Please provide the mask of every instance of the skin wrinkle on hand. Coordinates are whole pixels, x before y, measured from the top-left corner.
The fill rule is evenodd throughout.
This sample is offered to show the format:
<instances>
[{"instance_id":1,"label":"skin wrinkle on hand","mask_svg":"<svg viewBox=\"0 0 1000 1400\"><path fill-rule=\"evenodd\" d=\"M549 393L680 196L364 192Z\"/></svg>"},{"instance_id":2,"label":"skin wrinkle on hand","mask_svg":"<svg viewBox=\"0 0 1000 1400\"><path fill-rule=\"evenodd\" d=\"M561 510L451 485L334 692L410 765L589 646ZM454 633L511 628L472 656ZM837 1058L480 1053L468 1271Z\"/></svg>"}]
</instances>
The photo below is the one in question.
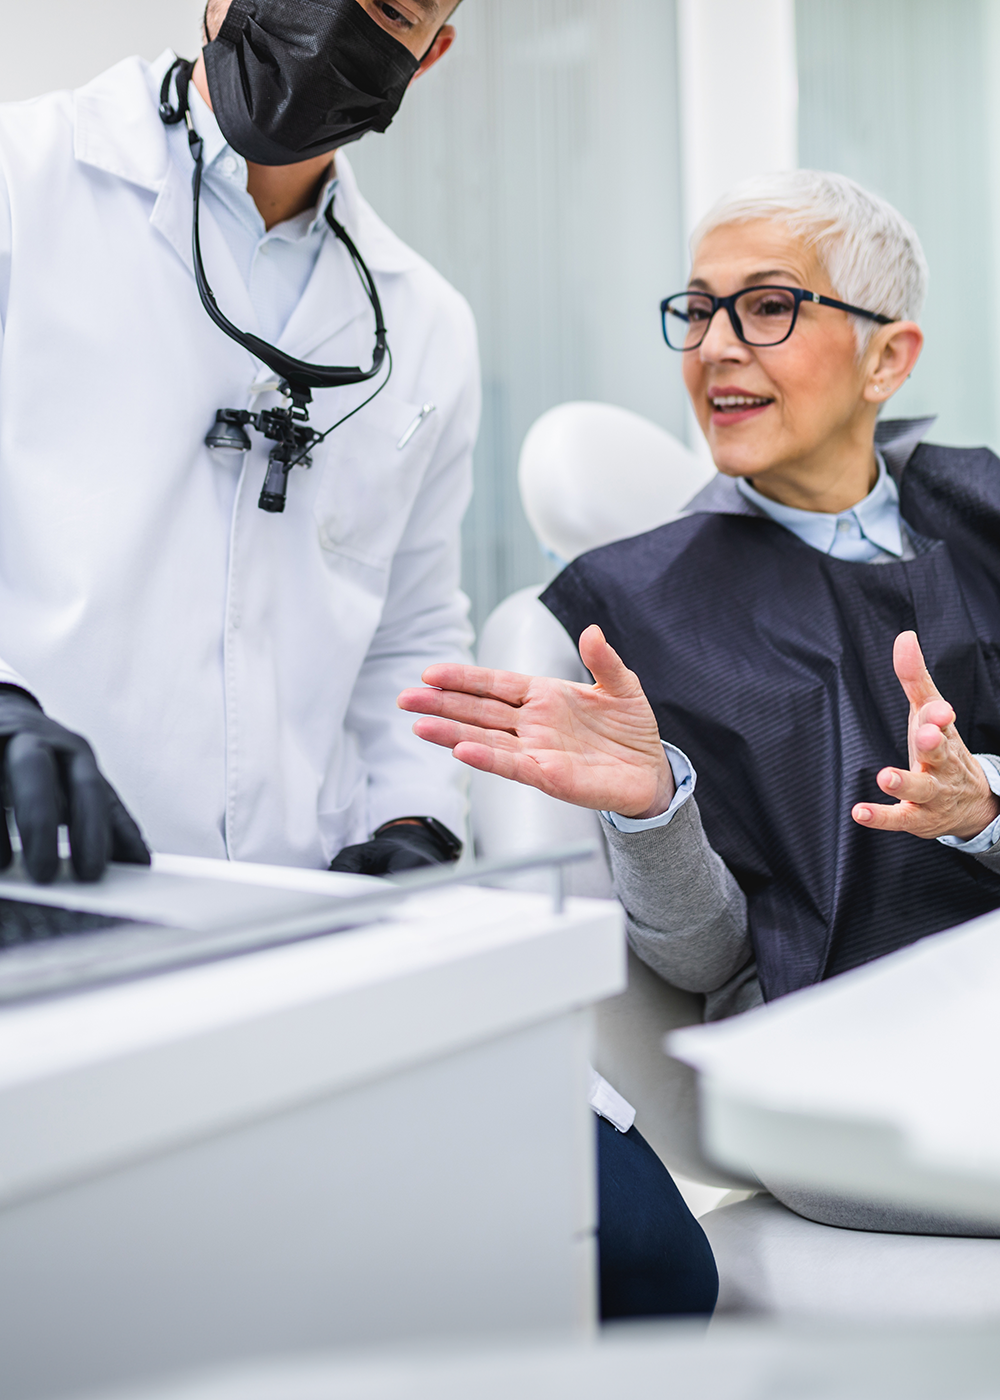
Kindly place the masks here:
<instances>
[{"instance_id":1,"label":"skin wrinkle on hand","mask_svg":"<svg viewBox=\"0 0 1000 1400\"><path fill-rule=\"evenodd\" d=\"M596 625L584 632L580 644L584 664L596 680L593 686L454 665L429 668L423 678L429 689L406 690L399 699L400 708L429 716L413 725L417 736L451 749L457 759L476 769L508 777L580 806L642 819L660 815L668 809L675 793L673 774L659 738L655 717L635 675L626 668Z\"/></svg>"},{"instance_id":2,"label":"skin wrinkle on hand","mask_svg":"<svg viewBox=\"0 0 1000 1400\"><path fill-rule=\"evenodd\" d=\"M914 322L901 321L878 327L860 356L851 316L836 309L803 302L793 335L779 346L751 347L739 341L725 312L717 312L700 347L684 354L684 382L718 470L726 476L747 478L765 497L794 508L838 515L864 499L878 478L873 436L880 408L906 381L920 356L924 335ZM676 790L653 715L636 677L628 672L596 626L580 638L581 659L598 682L594 687L455 666L430 668L422 679L437 690L408 690L399 697L400 708L430 717L413 725L420 738L451 748L457 760L538 788L563 801L641 819L665 814ZM863 803L853 807L853 820L873 830L903 831L926 840L949 835L966 841L988 829L1000 811L982 768L957 733L954 711L933 685L914 633L896 639L892 664L910 703L909 770L885 768L877 778L883 793L901 799L890 805ZM758 220L713 228L695 252L690 285L721 297L760 283L800 287L841 300L812 246L779 220ZM763 401L761 406L728 414L711 401L736 397ZM507 703L503 717L485 705L477 712L467 707L471 694ZM509 709L514 692L523 695L519 712Z\"/></svg>"},{"instance_id":3,"label":"skin wrinkle on hand","mask_svg":"<svg viewBox=\"0 0 1000 1400\"><path fill-rule=\"evenodd\" d=\"M939 694L926 667L916 634L908 631L897 638L893 656L896 673L911 705L908 728L910 769L885 768L876 779L882 791L901 800L893 805L856 804L851 815L861 824L879 830L906 831L929 840L948 835L968 840L982 833L1000 814L1000 800L992 792L981 765L966 747L955 727L955 711Z\"/></svg>"}]
</instances>

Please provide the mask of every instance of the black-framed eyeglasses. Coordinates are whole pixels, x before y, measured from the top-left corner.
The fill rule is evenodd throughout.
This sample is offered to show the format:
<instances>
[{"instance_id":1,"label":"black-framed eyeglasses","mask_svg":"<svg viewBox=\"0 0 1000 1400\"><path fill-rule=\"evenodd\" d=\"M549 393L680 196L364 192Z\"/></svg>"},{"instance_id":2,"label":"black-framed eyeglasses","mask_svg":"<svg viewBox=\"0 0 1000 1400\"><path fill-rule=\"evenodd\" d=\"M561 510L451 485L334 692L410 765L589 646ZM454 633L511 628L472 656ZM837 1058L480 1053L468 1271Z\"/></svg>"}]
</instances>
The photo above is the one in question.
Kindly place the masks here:
<instances>
[{"instance_id":1,"label":"black-framed eyeglasses","mask_svg":"<svg viewBox=\"0 0 1000 1400\"><path fill-rule=\"evenodd\" d=\"M724 298L697 291L685 291L666 298L661 304L664 338L671 349L682 352L697 349L704 340L712 320L719 309L726 309L734 332L741 342L752 347L771 347L781 344L792 335L802 303L806 301L858 315L883 325L892 323L895 318L865 310L801 288L772 285L751 287Z\"/></svg>"}]
</instances>

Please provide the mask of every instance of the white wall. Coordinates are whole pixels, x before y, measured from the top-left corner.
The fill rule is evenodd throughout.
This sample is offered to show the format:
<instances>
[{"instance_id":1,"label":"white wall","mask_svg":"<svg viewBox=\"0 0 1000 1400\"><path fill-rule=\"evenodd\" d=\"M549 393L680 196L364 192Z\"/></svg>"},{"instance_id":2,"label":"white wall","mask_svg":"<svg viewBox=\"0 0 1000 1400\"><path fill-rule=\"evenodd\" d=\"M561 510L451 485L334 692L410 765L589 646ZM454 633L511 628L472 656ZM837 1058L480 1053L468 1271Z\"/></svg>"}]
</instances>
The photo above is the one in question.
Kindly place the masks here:
<instances>
[{"instance_id":1,"label":"white wall","mask_svg":"<svg viewBox=\"0 0 1000 1400\"><path fill-rule=\"evenodd\" d=\"M1000 353L996 329L1000 300L1000 105L996 71L1000 60L1000 0L966 0L952 5L939 0L799 0L797 17L801 89L800 149L804 165L842 172L886 197L916 226L930 265L930 292L922 321L928 343L912 378L886 408L887 417L938 414L932 441L1000 449Z\"/></svg>"},{"instance_id":2,"label":"white wall","mask_svg":"<svg viewBox=\"0 0 1000 1400\"><path fill-rule=\"evenodd\" d=\"M81 85L120 59L135 53L152 59L169 46L192 57L197 51L204 0L0 0L0 102L29 98L54 89Z\"/></svg>"},{"instance_id":3,"label":"white wall","mask_svg":"<svg viewBox=\"0 0 1000 1400\"><path fill-rule=\"evenodd\" d=\"M466 534L465 577L480 619L508 593L542 578L545 565L520 509L515 472L521 441L534 420L553 405L576 398L617 402L683 435L685 401L676 359L662 342L659 300L681 287L687 272L682 239L674 0L467 0L458 13L459 43L438 69L421 79L386 136L366 139L350 151L364 191L382 216L459 287L472 303L481 331L486 399L483 433L477 459L477 488Z\"/></svg>"},{"instance_id":4,"label":"white wall","mask_svg":"<svg viewBox=\"0 0 1000 1400\"><path fill-rule=\"evenodd\" d=\"M678 0L679 76L684 184L684 209L687 232L732 185L751 175L796 167L798 94L794 0Z\"/></svg>"},{"instance_id":5,"label":"white wall","mask_svg":"<svg viewBox=\"0 0 1000 1400\"><path fill-rule=\"evenodd\" d=\"M798 69L796 47L795 0L677 0L681 159L683 178L683 224L686 239L707 211L731 186L752 175L793 168L798 164ZM712 457L690 406L686 410L686 436L690 445L708 462Z\"/></svg>"}]
</instances>

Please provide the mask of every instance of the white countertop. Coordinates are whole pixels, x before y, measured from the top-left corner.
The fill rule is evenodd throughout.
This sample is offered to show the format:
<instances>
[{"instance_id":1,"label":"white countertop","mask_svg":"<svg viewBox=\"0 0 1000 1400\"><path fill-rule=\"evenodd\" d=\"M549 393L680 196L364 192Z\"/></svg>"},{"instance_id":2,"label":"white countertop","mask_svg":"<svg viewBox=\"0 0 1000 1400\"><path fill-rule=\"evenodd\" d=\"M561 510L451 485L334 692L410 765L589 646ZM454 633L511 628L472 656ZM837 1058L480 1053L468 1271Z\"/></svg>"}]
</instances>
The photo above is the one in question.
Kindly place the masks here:
<instances>
[{"instance_id":1,"label":"white countertop","mask_svg":"<svg viewBox=\"0 0 1000 1400\"><path fill-rule=\"evenodd\" d=\"M378 1076L614 995L625 983L622 912L610 902L573 900L560 917L547 897L463 886L414 897L377 925L77 995L0 1009L0 1202L23 1198L92 1172Z\"/></svg>"}]
</instances>

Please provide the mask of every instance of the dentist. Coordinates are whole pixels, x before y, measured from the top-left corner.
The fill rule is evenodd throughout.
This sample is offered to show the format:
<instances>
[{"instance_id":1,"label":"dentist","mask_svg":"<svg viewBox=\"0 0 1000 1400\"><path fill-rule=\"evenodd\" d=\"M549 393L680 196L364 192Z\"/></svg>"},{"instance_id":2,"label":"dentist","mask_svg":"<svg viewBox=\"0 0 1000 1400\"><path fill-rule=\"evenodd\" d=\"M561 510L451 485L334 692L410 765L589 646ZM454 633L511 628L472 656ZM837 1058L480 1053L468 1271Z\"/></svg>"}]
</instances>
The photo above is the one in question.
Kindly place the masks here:
<instances>
[{"instance_id":1,"label":"dentist","mask_svg":"<svg viewBox=\"0 0 1000 1400\"><path fill-rule=\"evenodd\" d=\"M128 59L80 90L0 108L0 747L5 791L34 880L55 878L59 825L67 825L77 878L98 879L109 859L146 862L149 850L378 874L458 858L466 799L448 756L416 740L393 701L434 660L463 660L471 636L459 583L459 528L470 494L480 397L475 327L467 304L427 263L392 234L363 200L341 146L390 123L413 77L428 71L452 46L454 0L322 0L306 9L292 0L212 0L205 17L206 49L194 65ZM275 439L252 425L273 423L323 439L285 460L283 514L259 508ZM284 364L360 367L336 383L296 397L269 350ZM201 160L199 239L210 302L243 337L235 340L208 312L194 273L192 178L196 148ZM228 443L212 435L221 409L236 414ZM11 860L5 825L0 822L0 866Z\"/></svg>"}]
</instances>

